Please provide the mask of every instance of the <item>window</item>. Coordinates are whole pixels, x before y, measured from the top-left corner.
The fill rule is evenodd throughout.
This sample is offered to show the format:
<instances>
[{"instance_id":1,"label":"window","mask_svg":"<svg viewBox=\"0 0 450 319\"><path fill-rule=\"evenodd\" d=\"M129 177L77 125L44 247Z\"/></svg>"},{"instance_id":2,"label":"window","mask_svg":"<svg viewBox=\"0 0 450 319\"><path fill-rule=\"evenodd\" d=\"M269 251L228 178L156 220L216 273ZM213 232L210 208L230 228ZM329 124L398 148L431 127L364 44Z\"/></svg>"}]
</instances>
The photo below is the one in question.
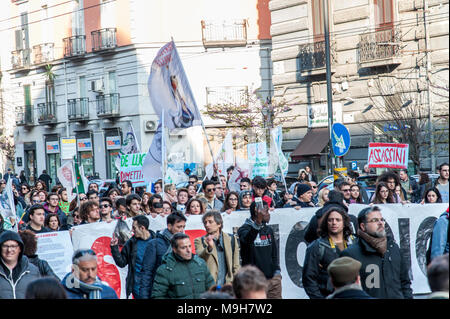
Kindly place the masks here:
<instances>
[{"instance_id":1,"label":"window","mask_svg":"<svg viewBox=\"0 0 450 319\"><path fill-rule=\"evenodd\" d=\"M84 0L73 0L72 21L72 35L84 35L84 3L83 5Z\"/></svg>"},{"instance_id":2,"label":"window","mask_svg":"<svg viewBox=\"0 0 450 319\"><path fill-rule=\"evenodd\" d=\"M117 93L116 75L116 72L114 71L109 71L108 74L108 82L107 93Z\"/></svg>"},{"instance_id":3,"label":"window","mask_svg":"<svg viewBox=\"0 0 450 319\"><path fill-rule=\"evenodd\" d=\"M375 14L375 20L376 28L378 29L382 29L391 28L393 25L393 1L391 0L374 0Z\"/></svg>"},{"instance_id":4,"label":"window","mask_svg":"<svg viewBox=\"0 0 450 319\"><path fill-rule=\"evenodd\" d=\"M312 16L313 28L313 32L314 42L317 42L324 41L324 35L325 31L324 24L324 13L323 0L312 0L311 4ZM330 12L329 0L328 2L327 0L328 6L328 12ZM330 27L330 22L329 25Z\"/></svg>"}]
</instances>

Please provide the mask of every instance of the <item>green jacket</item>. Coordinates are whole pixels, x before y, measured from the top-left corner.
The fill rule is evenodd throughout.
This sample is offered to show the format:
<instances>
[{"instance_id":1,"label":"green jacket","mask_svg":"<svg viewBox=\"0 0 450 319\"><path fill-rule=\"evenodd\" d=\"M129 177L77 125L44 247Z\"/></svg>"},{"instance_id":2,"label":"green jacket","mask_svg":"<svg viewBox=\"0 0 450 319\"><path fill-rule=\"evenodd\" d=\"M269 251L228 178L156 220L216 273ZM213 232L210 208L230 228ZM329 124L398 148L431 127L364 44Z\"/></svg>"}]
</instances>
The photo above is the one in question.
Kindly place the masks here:
<instances>
[{"instance_id":1,"label":"green jacket","mask_svg":"<svg viewBox=\"0 0 450 319\"><path fill-rule=\"evenodd\" d=\"M203 259L193 254L191 260L187 261L183 260L172 252L171 252L163 256L162 263L157 269L153 286L152 294L152 298L157 299L199 299L201 294L207 291L215 283Z\"/></svg>"}]
</instances>

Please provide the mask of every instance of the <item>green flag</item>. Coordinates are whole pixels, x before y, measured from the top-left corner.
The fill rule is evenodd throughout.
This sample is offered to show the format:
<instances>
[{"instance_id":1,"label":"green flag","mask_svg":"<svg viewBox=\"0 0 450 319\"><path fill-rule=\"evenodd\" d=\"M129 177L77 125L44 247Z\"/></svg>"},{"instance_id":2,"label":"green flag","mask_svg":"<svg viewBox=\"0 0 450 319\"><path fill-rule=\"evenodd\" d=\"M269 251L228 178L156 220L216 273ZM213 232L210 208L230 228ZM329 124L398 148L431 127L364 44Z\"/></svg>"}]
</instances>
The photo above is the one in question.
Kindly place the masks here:
<instances>
[{"instance_id":1,"label":"green flag","mask_svg":"<svg viewBox=\"0 0 450 319\"><path fill-rule=\"evenodd\" d=\"M82 193L86 193L85 190L83 181L81 175L77 159L76 155L74 158L74 163L76 180L76 184L77 192L78 194Z\"/></svg>"}]
</instances>

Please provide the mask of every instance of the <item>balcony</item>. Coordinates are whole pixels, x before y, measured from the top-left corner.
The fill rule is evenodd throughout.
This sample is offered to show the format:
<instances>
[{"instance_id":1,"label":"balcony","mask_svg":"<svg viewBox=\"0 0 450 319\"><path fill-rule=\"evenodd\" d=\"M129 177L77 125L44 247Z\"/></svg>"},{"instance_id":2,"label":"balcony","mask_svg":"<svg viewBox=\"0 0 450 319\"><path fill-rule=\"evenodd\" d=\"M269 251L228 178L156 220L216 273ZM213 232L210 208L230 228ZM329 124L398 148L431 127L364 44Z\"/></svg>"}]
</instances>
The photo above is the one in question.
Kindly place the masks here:
<instances>
[{"instance_id":1,"label":"balcony","mask_svg":"<svg viewBox=\"0 0 450 319\"><path fill-rule=\"evenodd\" d=\"M112 93L110 94L98 95L96 100L97 112L97 117L102 118L115 117L120 115L120 104L119 102L120 98L119 93Z\"/></svg>"},{"instance_id":2,"label":"balcony","mask_svg":"<svg viewBox=\"0 0 450 319\"><path fill-rule=\"evenodd\" d=\"M223 87L206 87L206 94L207 104L213 105L222 104L226 104L236 106L241 106L248 107L248 86L225 86Z\"/></svg>"},{"instance_id":3,"label":"balcony","mask_svg":"<svg viewBox=\"0 0 450 319\"><path fill-rule=\"evenodd\" d=\"M205 48L216 48L231 47L246 46L247 42L247 19L231 21L224 21L221 23L204 21L204 20L201 21L202 31L202 38L203 44Z\"/></svg>"},{"instance_id":4,"label":"balcony","mask_svg":"<svg viewBox=\"0 0 450 319\"><path fill-rule=\"evenodd\" d=\"M36 65L45 64L50 62L54 60L54 43L45 43L33 46L33 55L34 59L33 63Z\"/></svg>"},{"instance_id":5,"label":"balcony","mask_svg":"<svg viewBox=\"0 0 450 319\"><path fill-rule=\"evenodd\" d=\"M360 35L359 50L359 59L360 67L364 68L367 67L374 67L392 65L398 65L401 63L400 48L401 41L399 28L395 27L390 28Z\"/></svg>"},{"instance_id":6,"label":"balcony","mask_svg":"<svg viewBox=\"0 0 450 319\"><path fill-rule=\"evenodd\" d=\"M69 112L68 116L69 120L76 121L84 121L89 120L89 98L76 98L74 99L69 99L68 102L68 112Z\"/></svg>"},{"instance_id":7,"label":"balcony","mask_svg":"<svg viewBox=\"0 0 450 319\"><path fill-rule=\"evenodd\" d=\"M85 41L86 37L85 35L78 35L76 36L69 37L63 39L64 47L64 58L76 58L83 57L86 53Z\"/></svg>"},{"instance_id":8,"label":"balcony","mask_svg":"<svg viewBox=\"0 0 450 319\"><path fill-rule=\"evenodd\" d=\"M57 103L55 102L47 102L43 103L38 103L37 105L38 121L40 124L51 124L56 123L57 120L56 115L56 111Z\"/></svg>"},{"instance_id":9,"label":"balcony","mask_svg":"<svg viewBox=\"0 0 450 319\"><path fill-rule=\"evenodd\" d=\"M30 126L34 125L34 121L33 106L30 105L26 106L16 107L16 125L19 126Z\"/></svg>"},{"instance_id":10,"label":"balcony","mask_svg":"<svg viewBox=\"0 0 450 319\"><path fill-rule=\"evenodd\" d=\"M21 70L29 68L31 63L31 54L32 50L30 49L24 49L20 50L16 50L11 52L12 54L12 68L15 70Z\"/></svg>"},{"instance_id":11,"label":"balcony","mask_svg":"<svg viewBox=\"0 0 450 319\"><path fill-rule=\"evenodd\" d=\"M111 50L117 47L116 36L116 28L106 28L104 29L98 30L91 32L92 38L92 50L95 52L101 52Z\"/></svg>"},{"instance_id":12,"label":"balcony","mask_svg":"<svg viewBox=\"0 0 450 319\"><path fill-rule=\"evenodd\" d=\"M313 75L326 74L326 62L325 41L316 41L316 42L305 44L299 45L299 53L298 58L299 68L302 76L308 76ZM335 41L330 41L330 46L331 70L332 74L335 71L333 67L337 62L335 46L336 47Z\"/></svg>"}]
</instances>

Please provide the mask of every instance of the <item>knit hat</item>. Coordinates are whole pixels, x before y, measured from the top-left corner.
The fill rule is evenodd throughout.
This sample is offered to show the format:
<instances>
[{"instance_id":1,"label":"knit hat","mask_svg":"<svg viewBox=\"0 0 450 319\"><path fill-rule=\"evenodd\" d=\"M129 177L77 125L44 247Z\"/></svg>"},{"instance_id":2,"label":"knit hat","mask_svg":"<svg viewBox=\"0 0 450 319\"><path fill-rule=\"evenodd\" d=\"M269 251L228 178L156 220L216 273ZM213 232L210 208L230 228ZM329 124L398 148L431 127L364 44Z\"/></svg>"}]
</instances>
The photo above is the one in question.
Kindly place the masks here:
<instances>
[{"instance_id":1,"label":"knit hat","mask_svg":"<svg viewBox=\"0 0 450 319\"><path fill-rule=\"evenodd\" d=\"M302 184L298 184L297 189L297 195L295 195L299 198L302 195L308 191L312 190L311 189L311 187L307 184L300 183Z\"/></svg>"},{"instance_id":2,"label":"knit hat","mask_svg":"<svg viewBox=\"0 0 450 319\"><path fill-rule=\"evenodd\" d=\"M350 257L342 257L336 259L331 262L327 269L328 273L330 276L333 282L338 283L348 283L354 281L359 274L359 271L361 267L361 262L358 261Z\"/></svg>"}]
</instances>

